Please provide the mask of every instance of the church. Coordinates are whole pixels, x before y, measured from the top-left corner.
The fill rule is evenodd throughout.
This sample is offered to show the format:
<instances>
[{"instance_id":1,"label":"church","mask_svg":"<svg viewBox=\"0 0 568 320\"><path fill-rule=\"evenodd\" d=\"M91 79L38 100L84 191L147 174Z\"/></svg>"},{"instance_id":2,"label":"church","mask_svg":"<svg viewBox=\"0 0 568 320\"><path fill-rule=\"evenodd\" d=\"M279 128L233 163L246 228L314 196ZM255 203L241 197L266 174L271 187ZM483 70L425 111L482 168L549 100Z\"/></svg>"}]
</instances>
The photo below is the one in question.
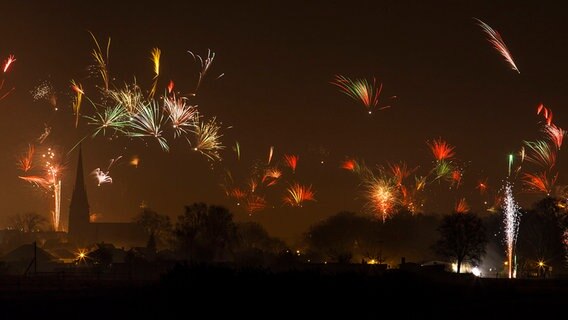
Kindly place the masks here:
<instances>
[{"instance_id":1,"label":"church","mask_svg":"<svg viewBox=\"0 0 568 320\"><path fill-rule=\"evenodd\" d=\"M90 222L90 215L88 199L85 184L83 168L82 150L80 147L79 152L76 177L70 204L68 227L68 241L80 246L85 246L97 243L111 243L118 247L136 247L145 246L148 239L148 236L140 225L133 223Z\"/></svg>"}]
</instances>

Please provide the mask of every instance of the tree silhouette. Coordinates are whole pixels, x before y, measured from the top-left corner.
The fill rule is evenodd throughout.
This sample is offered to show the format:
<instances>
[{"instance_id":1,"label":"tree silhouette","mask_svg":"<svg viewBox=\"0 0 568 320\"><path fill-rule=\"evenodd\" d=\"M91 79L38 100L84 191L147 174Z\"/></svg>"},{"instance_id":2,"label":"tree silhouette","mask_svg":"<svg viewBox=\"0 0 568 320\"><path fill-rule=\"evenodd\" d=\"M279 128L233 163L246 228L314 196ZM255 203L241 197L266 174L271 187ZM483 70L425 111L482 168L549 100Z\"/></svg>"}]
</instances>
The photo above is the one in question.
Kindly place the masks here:
<instances>
[{"instance_id":1,"label":"tree silhouette","mask_svg":"<svg viewBox=\"0 0 568 320\"><path fill-rule=\"evenodd\" d=\"M34 212L29 212L22 214L18 214L11 217L10 220L11 227L24 233L35 232L41 231L41 227L48 221L44 217Z\"/></svg>"},{"instance_id":2,"label":"tree silhouette","mask_svg":"<svg viewBox=\"0 0 568 320\"><path fill-rule=\"evenodd\" d=\"M171 222L169 216L162 214L157 213L157 212L147 208L143 208L141 212L136 216L135 216L133 220L144 228L149 237L148 243L155 247L159 244L163 244L166 243L172 230Z\"/></svg>"},{"instance_id":3,"label":"tree silhouette","mask_svg":"<svg viewBox=\"0 0 568 320\"><path fill-rule=\"evenodd\" d=\"M108 266L112 263L113 259L113 252L114 246L110 244L98 243L96 249L92 251L87 254L88 260L94 263L104 267Z\"/></svg>"},{"instance_id":4,"label":"tree silhouette","mask_svg":"<svg viewBox=\"0 0 568 320\"><path fill-rule=\"evenodd\" d=\"M435 243L435 249L437 253L445 257L456 260L457 266L457 273L460 273L462 262L469 261L477 264L485 253L485 247L487 243L487 239L484 225L479 217L471 212L465 213L453 213L444 217L438 229L441 238Z\"/></svg>"},{"instance_id":5,"label":"tree silhouette","mask_svg":"<svg viewBox=\"0 0 568 320\"><path fill-rule=\"evenodd\" d=\"M519 229L517 249L517 253L525 263L527 268L535 269L539 267L538 263L542 262L549 266L554 266L555 269L564 267L565 249L563 245L563 235L568 219L566 213L565 204L560 200L555 198L547 197L537 202L532 209L523 214Z\"/></svg>"},{"instance_id":6,"label":"tree silhouette","mask_svg":"<svg viewBox=\"0 0 568 320\"><path fill-rule=\"evenodd\" d=\"M347 263L355 256L366 256L372 245L380 246L380 241L377 235L377 222L367 217L357 215L356 213L344 211L332 216L321 222L312 226L306 235L305 239L311 251L333 261L341 263ZM360 244L365 244L365 249L361 250Z\"/></svg>"},{"instance_id":7,"label":"tree silhouette","mask_svg":"<svg viewBox=\"0 0 568 320\"><path fill-rule=\"evenodd\" d=\"M256 222L243 222L237 224L237 230L238 244L235 253L236 262L251 266L258 266L270 264L275 262L280 254L288 249L285 243L281 240L275 237L271 237L262 225Z\"/></svg>"},{"instance_id":8,"label":"tree silhouette","mask_svg":"<svg viewBox=\"0 0 568 320\"><path fill-rule=\"evenodd\" d=\"M199 262L210 262L225 259L227 254L229 254L237 243L237 237L236 226L233 220L233 216L226 208L219 206L209 206L204 203L194 203L193 205L185 207L185 213L179 217L174 231L175 243L176 247L180 253L191 260Z\"/></svg>"},{"instance_id":9,"label":"tree silhouette","mask_svg":"<svg viewBox=\"0 0 568 320\"><path fill-rule=\"evenodd\" d=\"M405 257L407 261L418 261L431 260L435 257L430 247L435 244L439 236L437 231L440 221L439 215L428 215L410 212L405 210L401 210L395 214L384 223L379 223L378 235L381 241L381 256L386 259L391 263L399 261L401 257Z\"/></svg>"}]
</instances>

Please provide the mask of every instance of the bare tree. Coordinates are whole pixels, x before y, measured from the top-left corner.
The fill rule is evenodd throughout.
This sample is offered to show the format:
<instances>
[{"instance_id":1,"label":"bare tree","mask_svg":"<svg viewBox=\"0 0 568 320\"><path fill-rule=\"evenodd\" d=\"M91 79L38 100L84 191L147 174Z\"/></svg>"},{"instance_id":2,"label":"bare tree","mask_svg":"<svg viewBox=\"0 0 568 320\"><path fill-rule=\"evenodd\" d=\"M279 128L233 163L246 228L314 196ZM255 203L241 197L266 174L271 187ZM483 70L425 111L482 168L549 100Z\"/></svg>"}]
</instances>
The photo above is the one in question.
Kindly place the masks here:
<instances>
[{"instance_id":1,"label":"bare tree","mask_svg":"<svg viewBox=\"0 0 568 320\"><path fill-rule=\"evenodd\" d=\"M479 262L485 253L485 247L487 243L486 231L481 219L475 214L470 212L466 213L454 213L444 217L438 229L441 237L434 246L437 253L448 258L455 259L457 263L457 273L460 273L462 262L469 261L475 263Z\"/></svg>"},{"instance_id":2,"label":"bare tree","mask_svg":"<svg viewBox=\"0 0 568 320\"><path fill-rule=\"evenodd\" d=\"M172 227L170 219L167 215L157 213L157 212L147 208L144 208L134 219L135 222L142 226L145 230L149 237L149 243L153 242L154 246L157 244L161 244L165 243L172 230Z\"/></svg>"},{"instance_id":3,"label":"bare tree","mask_svg":"<svg viewBox=\"0 0 568 320\"><path fill-rule=\"evenodd\" d=\"M10 225L13 229L18 230L25 233L41 231L42 226L47 223L47 219L40 215L34 212L28 212L26 213L13 215L10 219Z\"/></svg>"}]
</instances>

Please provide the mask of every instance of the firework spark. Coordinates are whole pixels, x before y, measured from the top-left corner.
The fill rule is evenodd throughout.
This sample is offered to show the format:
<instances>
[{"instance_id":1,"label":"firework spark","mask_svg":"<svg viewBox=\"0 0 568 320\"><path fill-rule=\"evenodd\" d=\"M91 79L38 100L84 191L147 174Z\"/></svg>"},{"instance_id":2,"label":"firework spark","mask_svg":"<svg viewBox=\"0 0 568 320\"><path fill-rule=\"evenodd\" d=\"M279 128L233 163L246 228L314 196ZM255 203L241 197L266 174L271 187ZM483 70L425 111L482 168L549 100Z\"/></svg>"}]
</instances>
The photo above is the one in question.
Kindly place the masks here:
<instances>
[{"instance_id":1,"label":"firework spark","mask_svg":"<svg viewBox=\"0 0 568 320\"><path fill-rule=\"evenodd\" d=\"M311 186L303 186L297 183L293 183L287 190L287 194L284 198L284 203L294 207L302 207L304 202L309 201L315 201L314 193L311 189Z\"/></svg>"},{"instance_id":2,"label":"firework spark","mask_svg":"<svg viewBox=\"0 0 568 320\"><path fill-rule=\"evenodd\" d=\"M144 105L143 101L144 101L140 88L135 82L132 86L125 85L125 87L119 90L109 90L108 93L111 99L117 104L122 106L128 113L131 119L138 112L139 106Z\"/></svg>"},{"instance_id":3,"label":"firework spark","mask_svg":"<svg viewBox=\"0 0 568 320\"><path fill-rule=\"evenodd\" d=\"M544 118L545 118L547 126L548 125L552 125L553 114L551 110L548 108L547 108L541 103L537 108L537 114L538 116L541 112L542 113Z\"/></svg>"},{"instance_id":4,"label":"firework spark","mask_svg":"<svg viewBox=\"0 0 568 320\"><path fill-rule=\"evenodd\" d=\"M341 165L341 168L347 170L354 172L358 172L359 166L359 165L356 160L352 159L348 159L344 161L343 161Z\"/></svg>"},{"instance_id":5,"label":"firework spark","mask_svg":"<svg viewBox=\"0 0 568 320\"><path fill-rule=\"evenodd\" d=\"M107 167L106 171L102 171L100 168L96 168L92 173L95 177L98 183L98 186L105 183L112 183L113 181L112 177L109 175L111 167L123 157L121 156L116 157L118 158L114 158L109 161L109 165Z\"/></svg>"},{"instance_id":6,"label":"firework spark","mask_svg":"<svg viewBox=\"0 0 568 320\"><path fill-rule=\"evenodd\" d=\"M477 184L476 189L478 189L481 195L482 195L487 191L488 187L488 180L486 177L485 179L479 180Z\"/></svg>"},{"instance_id":7,"label":"firework spark","mask_svg":"<svg viewBox=\"0 0 568 320\"><path fill-rule=\"evenodd\" d=\"M535 173L537 174L527 173L523 173L523 184L527 187L528 191L545 193L547 196L551 194L555 185L556 181L558 177L558 173L550 177L546 172Z\"/></svg>"},{"instance_id":8,"label":"firework spark","mask_svg":"<svg viewBox=\"0 0 568 320\"><path fill-rule=\"evenodd\" d=\"M8 59L4 62L3 69L4 73L8 73L7 72L14 61L16 61L16 60L13 55L9 55ZM8 90L4 93L0 95L0 100L2 100L8 96L15 88L13 86L12 88ZM0 82L0 91L4 86L5 80L3 77L2 80Z\"/></svg>"},{"instance_id":9,"label":"firework spark","mask_svg":"<svg viewBox=\"0 0 568 320\"><path fill-rule=\"evenodd\" d=\"M10 67L16 60L14 56L15 55L9 55L9 56L4 62L3 68L3 72L6 73L9 69Z\"/></svg>"},{"instance_id":10,"label":"firework spark","mask_svg":"<svg viewBox=\"0 0 568 320\"><path fill-rule=\"evenodd\" d=\"M80 110L82 99L84 92L81 84L77 84L74 80L71 80L71 86L74 91L75 91L76 95L75 100L73 104L73 109L74 113L76 116L75 127L79 126L78 125Z\"/></svg>"},{"instance_id":11,"label":"firework spark","mask_svg":"<svg viewBox=\"0 0 568 320\"><path fill-rule=\"evenodd\" d=\"M19 178L52 193L54 204L52 212L52 225L54 231L59 231L60 227L59 222L60 222L61 200L61 175L63 167L57 162L56 155L52 148L48 148L46 153L42 154L40 159L43 161L44 176L20 176Z\"/></svg>"},{"instance_id":12,"label":"firework spark","mask_svg":"<svg viewBox=\"0 0 568 320\"><path fill-rule=\"evenodd\" d=\"M286 165L287 166L292 169L292 172L295 173L297 165L299 158L299 156L295 155L284 155L284 161Z\"/></svg>"},{"instance_id":13,"label":"firework spark","mask_svg":"<svg viewBox=\"0 0 568 320\"><path fill-rule=\"evenodd\" d=\"M412 174L412 172L416 170L416 168L410 169L405 162L401 162L397 164L389 164L389 168L398 186L402 186L404 180Z\"/></svg>"},{"instance_id":14,"label":"firework spark","mask_svg":"<svg viewBox=\"0 0 568 320\"><path fill-rule=\"evenodd\" d=\"M43 143L50 134L51 132L51 127L47 126L47 124L44 124L44 132L38 137L37 141L41 144Z\"/></svg>"},{"instance_id":15,"label":"firework spark","mask_svg":"<svg viewBox=\"0 0 568 320\"><path fill-rule=\"evenodd\" d=\"M520 75L520 72L515 63L512 56L499 33L493 29L488 25L482 21L476 18L474 18L482 28L488 37L488 40L493 46L505 59L509 64L513 70L517 71Z\"/></svg>"},{"instance_id":16,"label":"firework spark","mask_svg":"<svg viewBox=\"0 0 568 320\"><path fill-rule=\"evenodd\" d=\"M245 209L248 213L250 215L257 212L264 210L266 207L267 203L264 197L254 194L250 194L245 200Z\"/></svg>"},{"instance_id":17,"label":"firework spark","mask_svg":"<svg viewBox=\"0 0 568 320\"><path fill-rule=\"evenodd\" d=\"M557 150L560 150L561 147L563 142L563 138L566 134L566 131L560 128L553 124L548 124L544 126L543 131L550 141L556 146Z\"/></svg>"},{"instance_id":18,"label":"firework spark","mask_svg":"<svg viewBox=\"0 0 568 320\"><path fill-rule=\"evenodd\" d=\"M114 106L106 108L101 112L97 112L92 116L85 116L85 118L89 120L88 125L93 125L96 127L94 133L92 134L93 138L101 132L106 135L106 129L112 129L115 133L120 132L126 134L128 126L131 124L128 112L122 105L119 104Z\"/></svg>"},{"instance_id":19,"label":"firework spark","mask_svg":"<svg viewBox=\"0 0 568 320\"><path fill-rule=\"evenodd\" d=\"M195 131L196 140L193 146L193 150L198 151L209 159L213 161L221 160L221 157L219 153L220 150L225 149L220 140L223 135L219 132L221 128L216 122L216 118L213 118L206 122L201 122L196 126Z\"/></svg>"},{"instance_id":20,"label":"firework spark","mask_svg":"<svg viewBox=\"0 0 568 320\"><path fill-rule=\"evenodd\" d=\"M235 141L235 145L234 149L236 153L237 157L237 160L240 160L240 153L241 155L240 149L240 145L238 141Z\"/></svg>"},{"instance_id":21,"label":"firework spark","mask_svg":"<svg viewBox=\"0 0 568 320\"><path fill-rule=\"evenodd\" d=\"M364 79L357 79L353 80L341 75L336 75L334 80L330 83L340 88L341 92L342 92L353 99L360 102L367 110L370 115L373 108L377 107L382 89L382 83L377 84L376 79L373 79L372 83ZM391 107L389 106L378 108L381 110Z\"/></svg>"},{"instance_id":22,"label":"firework spark","mask_svg":"<svg viewBox=\"0 0 568 320\"><path fill-rule=\"evenodd\" d=\"M398 191L399 189L395 180L387 177L373 177L365 181L365 194L368 201L367 205L373 213L379 215L383 222L391 215L395 207L399 203Z\"/></svg>"},{"instance_id":23,"label":"firework spark","mask_svg":"<svg viewBox=\"0 0 568 320\"><path fill-rule=\"evenodd\" d=\"M455 154L453 150L454 150L455 147L449 144L441 138L437 138L439 139L434 139L432 143L428 142L427 143L430 148L432 153L437 161L442 161L447 159L451 159Z\"/></svg>"},{"instance_id":24,"label":"firework spark","mask_svg":"<svg viewBox=\"0 0 568 320\"><path fill-rule=\"evenodd\" d=\"M136 131L129 131L127 135L133 137L155 137L163 151L168 151L169 147L166 140L162 135L162 126L164 123L164 116L159 105L154 101L150 102L145 104L140 107L138 113L134 115L132 120L129 125L129 126Z\"/></svg>"},{"instance_id":25,"label":"firework spark","mask_svg":"<svg viewBox=\"0 0 568 320\"><path fill-rule=\"evenodd\" d=\"M32 167L34 153L35 149L34 145L30 144L29 143L27 152L19 158L17 164L20 170L22 170L24 173L29 171Z\"/></svg>"},{"instance_id":26,"label":"firework spark","mask_svg":"<svg viewBox=\"0 0 568 320\"><path fill-rule=\"evenodd\" d=\"M419 176L415 177L415 189L418 191L424 190L426 186L427 180L427 176L425 176L417 177Z\"/></svg>"},{"instance_id":27,"label":"firework spark","mask_svg":"<svg viewBox=\"0 0 568 320\"><path fill-rule=\"evenodd\" d=\"M207 57L204 59L199 55L192 52L188 50L187 52L193 57L195 61L199 63L201 69L199 73L199 76L197 84L193 92L194 93L192 93L188 95L194 96L196 95L199 88L201 84L213 62L215 57L215 53L209 49L208 50ZM217 79L221 78L224 74L222 74L217 77Z\"/></svg>"},{"instance_id":28,"label":"firework spark","mask_svg":"<svg viewBox=\"0 0 568 320\"><path fill-rule=\"evenodd\" d=\"M552 148L548 142L543 140L539 140L535 141L524 141L524 143L528 152L526 153L525 158L526 160L541 166L544 168L551 170L555 166L557 157L556 150Z\"/></svg>"},{"instance_id":29,"label":"firework spark","mask_svg":"<svg viewBox=\"0 0 568 320\"><path fill-rule=\"evenodd\" d=\"M515 201L513 197L512 186L510 182L506 182L505 187L505 196L504 201L502 206L504 213L504 218L505 240L507 248L508 268L509 268L508 272L509 278L513 278L514 274L513 270L517 268L513 266L514 262L513 259L514 253L517 237L520 220L520 209Z\"/></svg>"},{"instance_id":30,"label":"firework spark","mask_svg":"<svg viewBox=\"0 0 568 320\"><path fill-rule=\"evenodd\" d=\"M156 91L157 84L158 78L160 74L160 64L161 50L158 48L153 48L151 52L151 56L150 60L153 62L154 70L154 74L152 86L148 97L149 100L153 99L154 96Z\"/></svg>"},{"instance_id":31,"label":"firework spark","mask_svg":"<svg viewBox=\"0 0 568 320\"><path fill-rule=\"evenodd\" d=\"M194 133L198 115L197 106L192 106L186 103L186 99L180 98L176 99L175 96L171 99L166 97L164 100L164 108L167 112L173 128L174 130L174 139L190 131Z\"/></svg>"},{"instance_id":32,"label":"firework spark","mask_svg":"<svg viewBox=\"0 0 568 320\"><path fill-rule=\"evenodd\" d=\"M92 52L92 56L96 62L95 68L98 72L100 76L103 81L105 90L109 91L109 82L110 80L108 68L109 62L109 57L111 40L110 36L108 39L106 49L106 55L104 55L98 42L96 38L93 33L89 31L90 34L96 46L96 47Z\"/></svg>"},{"instance_id":33,"label":"firework spark","mask_svg":"<svg viewBox=\"0 0 568 320\"><path fill-rule=\"evenodd\" d=\"M55 90L50 82L46 80L42 82L32 90L30 92L34 101L38 101L43 100L47 101L54 109L56 111L58 110L57 105L57 95Z\"/></svg>"},{"instance_id":34,"label":"firework spark","mask_svg":"<svg viewBox=\"0 0 568 320\"><path fill-rule=\"evenodd\" d=\"M239 200L245 198L247 194L246 193L246 192L239 188L231 188L227 193L228 196L237 200Z\"/></svg>"},{"instance_id":35,"label":"firework spark","mask_svg":"<svg viewBox=\"0 0 568 320\"><path fill-rule=\"evenodd\" d=\"M454 211L457 213L466 213L470 211L470 208L465 198L460 198L457 202Z\"/></svg>"},{"instance_id":36,"label":"firework spark","mask_svg":"<svg viewBox=\"0 0 568 320\"><path fill-rule=\"evenodd\" d=\"M454 169L451 173L451 177L452 185L453 185L457 188L461 187L460 186L463 175L463 172L459 169Z\"/></svg>"},{"instance_id":37,"label":"firework spark","mask_svg":"<svg viewBox=\"0 0 568 320\"><path fill-rule=\"evenodd\" d=\"M282 176L282 172L280 169L276 168L269 168L265 170L262 180L263 183L266 183L266 187L271 186L277 183L278 179Z\"/></svg>"},{"instance_id":38,"label":"firework spark","mask_svg":"<svg viewBox=\"0 0 568 320\"><path fill-rule=\"evenodd\" d=\"M267 165L270 165L271 162L273 157L274 151L274 146L272 146L269 148L269 152Z\"/></svg>"},{"instance_id":39,"label":"firework spark","mask_svg":"<svg viewBox=\"0 0 568 320\"><path fill-rule=\"evenodd\" d=\"M138 168L138 166L140 162L140 160L138 156L134 155L131 159L129 163L131 165L135 167L136 168Z\"/></svg>"},{"instance_id":40,"label":"firework spark","mask_svg":"<svg viewBox=\"0 0 568 320\"><path fill-rule=\"evenodd\" d=\"M446 161L438 161L435 166L433 170L433 172L435 176L434 180L439 180L443 179L452 181L452 173L454 172L454 168L450 162Z\"/></svg>"},{"instance_id":41,"label":"firework spark","mask_svg":"<svg viewBox=\"0 0 568 320\"><path fill-rule=\"evenodd\" d=\"M98 186L105 183L112 183L113 181L112 177L109 176L109 172L103 172L100 168L96 168L92 173L95 177L98 183Z\"/></svg>"}]
</instances>

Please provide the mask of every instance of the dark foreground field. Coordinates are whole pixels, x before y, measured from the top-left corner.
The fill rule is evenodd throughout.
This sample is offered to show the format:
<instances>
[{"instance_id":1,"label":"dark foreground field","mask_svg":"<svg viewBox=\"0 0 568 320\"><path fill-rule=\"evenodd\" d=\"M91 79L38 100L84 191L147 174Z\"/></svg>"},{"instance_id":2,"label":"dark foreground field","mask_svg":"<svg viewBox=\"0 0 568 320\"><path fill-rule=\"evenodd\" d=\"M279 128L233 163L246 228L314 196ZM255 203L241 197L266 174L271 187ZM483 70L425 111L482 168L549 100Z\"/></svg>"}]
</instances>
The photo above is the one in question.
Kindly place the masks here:
<instances>
[{"instance_id":1,"label":"dark foreground field","mask_svg":"<svg viewBox=\"0 0 568 320\"><path fill-rule=\"evenodd\" d=\"M0 277L0 319L40 317L70 317L80 319L123 319L149 318L164 319L177 318L198 319L235 317L235 319L314 318L383 319L410 318L493 319L510 316L516 317L563 318L568 306L568 280L502 279L476 278L471 276L440 273L412 273L395 270L379 274L347 273L331 274L318 269L272 273L262 270L236 270L218 267L178 267L157 281L142 282L125 279L109 279L105 277L64 277L53 275L41 275L29 277Z\"/></svg>"}]
</instances>

